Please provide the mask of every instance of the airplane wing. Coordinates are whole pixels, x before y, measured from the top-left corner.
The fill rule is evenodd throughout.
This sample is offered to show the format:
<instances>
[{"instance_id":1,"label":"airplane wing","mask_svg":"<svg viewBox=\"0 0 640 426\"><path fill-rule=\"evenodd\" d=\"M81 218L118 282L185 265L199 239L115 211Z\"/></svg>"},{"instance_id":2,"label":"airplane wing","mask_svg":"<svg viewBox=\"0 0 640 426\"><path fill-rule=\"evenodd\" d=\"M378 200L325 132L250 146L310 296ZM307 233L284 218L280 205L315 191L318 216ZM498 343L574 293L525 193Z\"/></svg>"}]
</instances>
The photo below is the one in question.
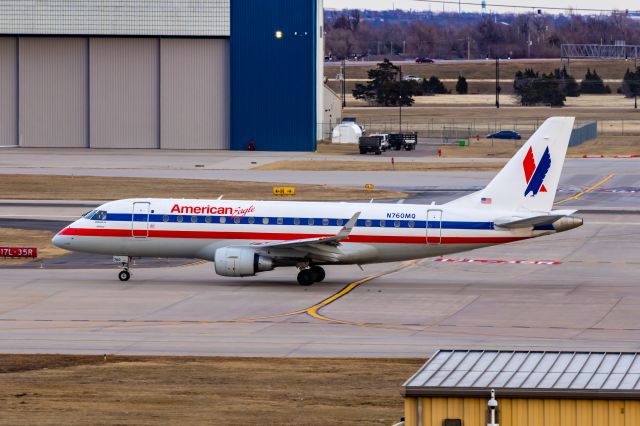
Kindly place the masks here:
<instances>
[{"instance_id":1,"label":"airplane wing","mask_svg":"<svg viewBox=\"0 0 640 426\"><path fill-rule=\"evenodd\" d=\"M271 242L258 245L261 248L291 248L322 244L328 245L337 246L341 240L345 239L349 236L359 217L362 212L356 212L336 235L314 238L291 240L276 242Z\"/></svg>"},{"instance_id":2,"label":"airplane wing","mask_svg":"<svg viewBox=\"0 0 640 426\"><path fill-rule=\"evenodd\" d=\"M345 255L339 248L340 242L348 237L362 212L356 212L339 231L336 235L294 240L291 240L252 244L251 247L262 252L267 251L280 257L302 258L306 257L310 257L317 260L332 262L337 262Z\"/></svg>"},{"instance_id":3,"label":"airplane wing","mask_svg":"<svg viewBox=\"0 0 640 426\"><path fill-rule=\"evenodd\" d=\"M570 215L576 212L578 210L555 210L557 211L552 211L548 214L541 215L521 216L516 216L499 218L494 221L494 224L502 228L512 229L517 228L529 228L535 226L549 225L562 218Z\"/></svg>"}]
</instances>

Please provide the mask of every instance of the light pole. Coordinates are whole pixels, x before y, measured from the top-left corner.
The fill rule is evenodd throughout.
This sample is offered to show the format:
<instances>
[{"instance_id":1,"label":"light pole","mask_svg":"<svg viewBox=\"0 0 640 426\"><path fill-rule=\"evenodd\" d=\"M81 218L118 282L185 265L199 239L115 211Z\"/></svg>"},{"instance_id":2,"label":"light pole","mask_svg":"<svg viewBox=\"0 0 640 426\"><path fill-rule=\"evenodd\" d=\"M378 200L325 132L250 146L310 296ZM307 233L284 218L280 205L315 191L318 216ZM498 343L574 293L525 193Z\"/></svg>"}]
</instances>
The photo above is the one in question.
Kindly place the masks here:
<instances>
[{"instance_id":1,"label":"light pole","mask_svg":"<svg viewBox=\"0 0 640 426\"><path fill-rule=\"evenodd\" d=\"M400 83L399 90L399 133L402 133L402 97L403 91L402 74L402 70L400 66L399 69L399 85Z\"/></svg>"},{"instance_id":2,"label":"light pole","mask_svg":"<svg viewBox=\"0 0 640 426\"><path fill-rule=\"evenodd\" d=\"M496 98L495 104L498 109L500 108L499 98L499 94L501 90L501 88L499 84L499 77L500 79L499 70L499 58L500 57L496 56L496 80L495 84Z\"/></svg>"},{"instance_id":3,"label":"light pole","mask_svg":"<svg viewBox=\"0 0 640 426\"><path fill-rule=\"evenodd\" d=\"M640 81L636 80L636 81L634 85L634 109L638 108L637 100L637 96L638 90L640 87ZM636 78L640 77L640 73L638 70L637 64L638 50L638 46L635 46L634 65Z\"/></svg>"},{"instance_id":4,"label":"light pole","mask_svg":"<svg viewBox=\"0 0 640 426\"><path fill-rule=\"evenodd\" d=\"M342 70L342 88L342 108L346 107L346 63L344 57L342 60L341 66Z\"/></svg>"}]
</instances>

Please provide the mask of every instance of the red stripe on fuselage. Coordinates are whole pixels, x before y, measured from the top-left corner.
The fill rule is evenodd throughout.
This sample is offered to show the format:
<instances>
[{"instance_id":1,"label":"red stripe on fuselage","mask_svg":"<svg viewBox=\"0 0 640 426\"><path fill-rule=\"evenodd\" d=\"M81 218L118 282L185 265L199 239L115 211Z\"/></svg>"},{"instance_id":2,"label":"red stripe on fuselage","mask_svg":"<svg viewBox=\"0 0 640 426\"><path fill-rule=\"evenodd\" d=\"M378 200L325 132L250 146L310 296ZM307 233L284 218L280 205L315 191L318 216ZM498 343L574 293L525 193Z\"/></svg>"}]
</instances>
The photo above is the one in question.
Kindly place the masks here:
<instances>
[{"instance_id":1,"label":"red stripe on fuselage","mask_svg":"<svg viewBox=\"0 0 640 426\"><path fill-rule=\"evenodd\" d=\"M256 232L184 231L166 230L148 230L148 238L163 238L212 239L282 241L333 236L333 234L270 233ZM351 235L342 242L383 243L420 244L426 244L426 236L391 236L369 235ZM61 231L60 235L103 237L132 237L132 229L78 228L72 228L68 227ZM526 239L528 237L441 237L441 244L479 244L504 243ZM144 232L142 229L136 232ZM433 243L437 242L435 237Z\"/></svg>"}]
</instances>

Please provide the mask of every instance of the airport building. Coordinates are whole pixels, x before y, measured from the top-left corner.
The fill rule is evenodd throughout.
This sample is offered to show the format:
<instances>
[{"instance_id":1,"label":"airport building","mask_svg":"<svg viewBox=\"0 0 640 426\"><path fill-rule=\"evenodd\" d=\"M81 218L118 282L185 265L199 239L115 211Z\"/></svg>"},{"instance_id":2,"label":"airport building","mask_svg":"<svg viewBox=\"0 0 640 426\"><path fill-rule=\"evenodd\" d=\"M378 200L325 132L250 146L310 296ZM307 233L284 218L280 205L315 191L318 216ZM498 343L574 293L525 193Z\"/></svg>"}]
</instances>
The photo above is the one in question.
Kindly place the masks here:
<instances>
[{"instance_id":1,"label":"airport building","mask_svg":"<svg viewBox=\"0 0 640 426\"><path fill-rule=\"evenodd\" d=\"M0 146L104 148L221 149L246 150L251 141L258 150L283 150L313 151L320 132L317 123L322 121L322 0L177 0L134 1L108 0L7 0L0 3Z\"/></svg>"},{"instance_id":2,"label":"airport building","mask_svg":"<svg viewBox=\"0 0 640 426\"><path fill-rule=\"evenodd\" d=\"M462 426L491 424L488 405L492 389L494 389L497 408L496 424L503 426L627 426L640 425L640 354L614 352L524 351L440 350L403 385L405 401L405 426Z\"/></svg>"}]
</instances>

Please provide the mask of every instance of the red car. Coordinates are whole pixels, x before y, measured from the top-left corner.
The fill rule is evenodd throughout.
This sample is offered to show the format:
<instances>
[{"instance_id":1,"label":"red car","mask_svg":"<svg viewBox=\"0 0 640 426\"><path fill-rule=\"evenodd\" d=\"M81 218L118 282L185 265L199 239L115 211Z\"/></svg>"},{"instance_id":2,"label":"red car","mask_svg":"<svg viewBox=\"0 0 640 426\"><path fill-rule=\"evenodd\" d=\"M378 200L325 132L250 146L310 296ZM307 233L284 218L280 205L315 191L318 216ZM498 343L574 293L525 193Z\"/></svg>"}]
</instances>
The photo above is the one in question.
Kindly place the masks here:
<instances>
[{"instance_id":1,"label":"red car","mask_svg":"<svg viewBox=\"0 0 640 426\"><path fill-rule=\"evenodd\" d=\"M417 63L434 63L434 60L430 58L424 57L419 57L414 61Z\"/></svg>"}]
</instances>

